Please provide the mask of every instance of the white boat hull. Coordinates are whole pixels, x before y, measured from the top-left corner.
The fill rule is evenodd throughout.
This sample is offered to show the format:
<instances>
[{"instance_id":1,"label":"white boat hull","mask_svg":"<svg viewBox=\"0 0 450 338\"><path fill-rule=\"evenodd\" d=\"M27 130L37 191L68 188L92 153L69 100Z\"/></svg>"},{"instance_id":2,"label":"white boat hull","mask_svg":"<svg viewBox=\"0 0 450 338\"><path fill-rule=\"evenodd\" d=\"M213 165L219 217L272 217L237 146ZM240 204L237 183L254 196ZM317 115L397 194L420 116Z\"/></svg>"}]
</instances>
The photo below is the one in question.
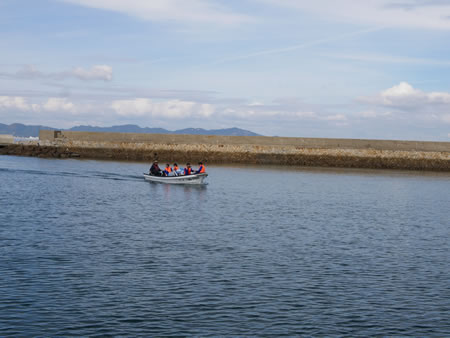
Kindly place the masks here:
<instances>
[{"instance_id":1,"label":"white boat hull","mask_svg":"<svg viewBox=\"0 0 450 338\"><path fill-rule=\"evenodd\" d=\"M144 178L149 181L170 184L197 184L195 185L203 184L207 184L203 182L208 175L207 173L194 174L190 175L170 176L167 177L163 176L155 176L147 174L144 173Z\"/></svg>"}]
</instances>

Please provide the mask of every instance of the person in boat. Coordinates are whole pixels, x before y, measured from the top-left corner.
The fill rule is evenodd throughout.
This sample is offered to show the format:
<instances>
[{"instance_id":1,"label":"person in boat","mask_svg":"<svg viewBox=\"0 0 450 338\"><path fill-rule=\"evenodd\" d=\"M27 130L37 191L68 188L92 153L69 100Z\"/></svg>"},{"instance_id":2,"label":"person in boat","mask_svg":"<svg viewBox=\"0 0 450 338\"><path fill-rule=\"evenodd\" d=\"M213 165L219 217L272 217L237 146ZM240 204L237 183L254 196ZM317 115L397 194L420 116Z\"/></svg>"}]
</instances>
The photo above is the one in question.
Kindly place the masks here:
<instances>
[{"instance_id":1,"label":"person in boat","mask_svg":"<svg viewBox=\"0 0 450 338\"><path fill-rule=\"evenodd\" d=\"M159 161L155 160L152 165L149 171L150 171L150 174L156 176L162 176L162 172L160 168L159 167L158 162Z\"/></svg>"},{"instance_id":2,"label":"person in boat","mask_svg":"<svg viewBox=\"0 0 450 338\"><path fill-rule=\"evenodd\" d=\"M184 169L184 175L191 175L193 172L190 164L189 161L186 165L186 167Z\"/></svg>"},{"instance_id":3,"label":"person in boat","mask_svg":"<svg viewBox=\"0 0 450 338\"><path fill-rule=\"evenodd\" d=\"M173 166L173 175L176 176L177 176L182 174L182 170L179 168L177 163L174 163Z\"/></svg>"},{"instance_id":4,"label":"person in boat","mask_svg":"<svg viewBox=\"0 0 450 338\"><path fill-rule=\"evenodd\" d=\"M205 173L206 170L205 167L202 162L198 162L199 167L197 171L195 171L195 174L204 173Z\"/></svg>"},{"instance_id":5,"label":"person in boat","mask_svg":"<svg viewBox=\"0 0 450 338\"><path fill-rule=\"evenodd\" d=\"M171 176L172 171L172 167L171 169L170 164L166 164L165 170L164 171L164 175L167 176Z\"/></svg>"}]
</instances>

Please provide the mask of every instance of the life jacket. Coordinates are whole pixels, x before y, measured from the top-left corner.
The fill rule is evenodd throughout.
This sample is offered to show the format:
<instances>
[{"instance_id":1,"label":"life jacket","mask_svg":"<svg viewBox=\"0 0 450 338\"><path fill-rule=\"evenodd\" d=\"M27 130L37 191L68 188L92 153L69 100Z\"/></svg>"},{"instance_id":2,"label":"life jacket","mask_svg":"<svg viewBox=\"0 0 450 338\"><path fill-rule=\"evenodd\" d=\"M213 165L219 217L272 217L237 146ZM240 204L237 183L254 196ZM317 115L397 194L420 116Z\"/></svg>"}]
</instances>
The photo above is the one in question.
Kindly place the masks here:
<instances>
[{"instance_id":1,"label":"life jacket","mask_svg":"<svg viewBox=\"0 0 450 338\"><path fill-rule=\"evenodd\" d=\"M205 169L204 165L200 165L199 170L198 168L198 173L205 173Z\"/></svg>"},{"instance_id":2,"label":"life jacket","mask_svg":"<svg viewBox=\"0 0 450 338\"><path fill-rule=\"evenodd\" d=\"M184 171L185 176L186 175L190 175L192 172L192 168L185 168Z\"/></svg>"},{"instance_id":3,"label":"life jacket","mask_svg":"<svg viewBox=\"0 0 450 338\"><path fill-rule=\"evenodd\" d=\"M174 171L178 171L179 169L179 167L178 166L174 166L173 169Z\"/></svg>"},{"instance_id":4,"label":"life jacket","mask_svg":"<svg viewBox=\"0 0 450 338\"><path fill-rule=\"evenodd\" d=\"M172 168L170 167L166 167L166 171L169 173L171 173L172 172Z\"/></svg>"}]
</instances>

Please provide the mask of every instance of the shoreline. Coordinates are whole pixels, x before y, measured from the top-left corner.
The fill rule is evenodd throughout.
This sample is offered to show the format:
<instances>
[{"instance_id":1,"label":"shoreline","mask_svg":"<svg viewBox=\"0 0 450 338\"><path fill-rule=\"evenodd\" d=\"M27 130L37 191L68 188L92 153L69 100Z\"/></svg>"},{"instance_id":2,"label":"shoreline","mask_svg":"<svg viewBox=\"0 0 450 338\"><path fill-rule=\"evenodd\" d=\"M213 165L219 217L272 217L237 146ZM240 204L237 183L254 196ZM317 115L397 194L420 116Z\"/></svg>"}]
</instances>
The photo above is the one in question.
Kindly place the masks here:
<instances>
[{"instance_id":1,"label":"shoreline","mask_svg":"<svg viewBox=\"0 0 450 338\"><path fill-rule=\"evenodd\" d=\"M196 163L200 160L206 164L241 164L274 165L332 168L387 169L445 172L450 172L450 142L405 141L350 139L300 138L250 136L227 136L193 135L81 132L40 130L39 141L0 142L0 155L30 156L48 158L72 158L145 162L149 163L156 159L167 162L183 164L187 162Z\"/></svg>"},{"instance_id":2,"label":"shoreline","mask_svg":"<svg viewBox=\"0 0 450 338\"><path fill-rule=\"evenodd\" d=\"M181 163L202 161L208 164L239 164L280 165L310 167L341 168L382 169L415 170L424 171L450 172L450 153L446 152L378 150L370 149L316 149L285 147L212 145L198 144L163 144L123 143L115 144L106 142L101 144L84 141L70 141L68 142L54 142L24 143L4 145L0 147L0 155L6 155L29 156L45 158L70 158L133 161L151 163L155 158L164 161Z\"/></svg>"}]
</instances>

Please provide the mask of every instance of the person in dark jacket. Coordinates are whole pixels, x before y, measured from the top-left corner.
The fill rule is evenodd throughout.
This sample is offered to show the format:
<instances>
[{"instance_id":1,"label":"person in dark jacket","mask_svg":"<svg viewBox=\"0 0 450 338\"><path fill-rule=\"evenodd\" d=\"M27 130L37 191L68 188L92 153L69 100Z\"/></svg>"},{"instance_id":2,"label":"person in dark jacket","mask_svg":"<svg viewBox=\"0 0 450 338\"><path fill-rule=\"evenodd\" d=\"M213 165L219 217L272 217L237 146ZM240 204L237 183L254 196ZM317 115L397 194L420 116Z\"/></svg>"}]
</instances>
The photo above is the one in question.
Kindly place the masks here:
<instances>
[{"instance_id":1,"label":"person in dark jacket","mask_svg":"<svg viewBox=\"0 0 450 338\"><path fill-rule=\"evenodd\" d=\"M156 176L162 176L162 172L160 168L159 167L158 162L159 161L155 160L152 165L150 169L150 174Z\"/></svg>"}]
</instances>

